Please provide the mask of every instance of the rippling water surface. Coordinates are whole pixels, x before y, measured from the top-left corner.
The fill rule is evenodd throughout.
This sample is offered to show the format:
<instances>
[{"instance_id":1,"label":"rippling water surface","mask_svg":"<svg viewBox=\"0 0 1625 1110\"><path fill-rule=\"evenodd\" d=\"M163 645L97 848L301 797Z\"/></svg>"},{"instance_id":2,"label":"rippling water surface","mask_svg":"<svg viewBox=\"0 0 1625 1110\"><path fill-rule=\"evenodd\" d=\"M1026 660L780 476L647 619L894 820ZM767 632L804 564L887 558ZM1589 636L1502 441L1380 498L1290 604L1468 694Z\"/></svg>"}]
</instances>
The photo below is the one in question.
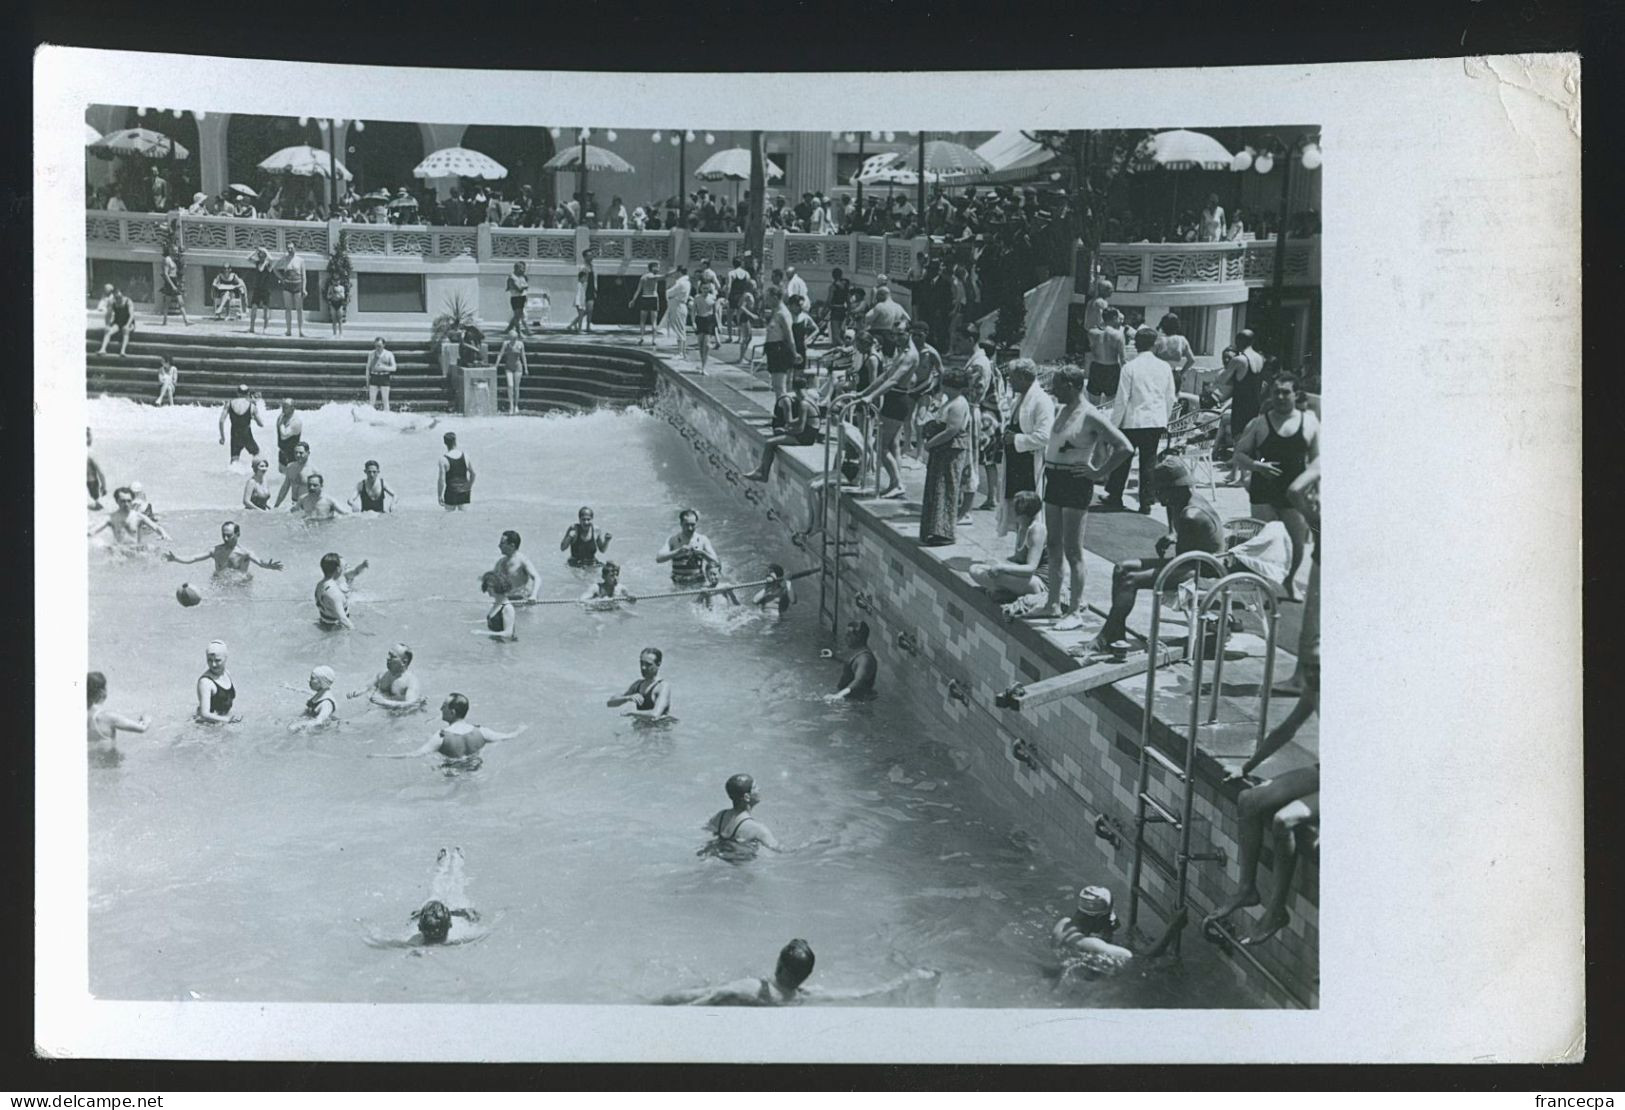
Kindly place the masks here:
<instances>
[{"instance_id":1,"label":"rippling water surface","mask_svg":"<svg viewBox=\"0 0 1625 1110\"><path fill-rule=\"evenodd\" d=\"M123 763L90 773L91 989L99 998L299 1001L640 1002L673 988L768 972L787 938L806 936L819 956L815 984L860 987L920 965L943 971L939 987L917 986L880 1004L998 1006L1252 1006L1192 931L1183 967L1053 990L1046 932L1095 861L1061 861L980 796L951 737L929 735L892 700L835 708L820 701L839 665L818 659L817 579L801 582L800 603L785 619L651 600L630 613L586 613L571 605L523 611L516 644L471 635L487 609L476 579L493 562L501 530L518 529L551 597L578 596L588 580L565 566L557 544L580 504L591 503L634 594L670 588L653 555L673 528L677 505L696 506L733 579L757 578L767 561L805 565L777 527L728 500L670 427L640 412L540 419L356 419L346 406L305 414L305 434L330 492L346 498L370 457L401 497L398 513L307 527L287 515L237 511L244 474L226 470L211 409L153 409L101 399L90 404L96 456L114 485L140 478L181 552L210 547L224 519L242 520L247 547L288 565L235 589L211 586L207 568L92 552L91 664L108 675L113 709L154 715L152 731L122 739ZM321 735L290 735L311 666L331 664L344 691L367 685L396 639L411 644L426 694L467 693L474 723L531 727L519 740L489 748L480 771L448 778L432 762L365 759L422 743L436 723L430 714L395 719L340 698L341 725ZM419 957L366 945L368 931L406 936L440 845L464 848L471 899L495 928L484 942ZM756 812L794 852L741 866L697 856L703 822L726 803L721 783L739 770L755 775L764 800ZM678 723L641 727L602 704L634 679L642 646L663 648ZM317 630L311 594L326 550L372 561L353 599L358 635ZM213 729L189 721L205 643L226 639L243 724ZM454 427L480 474L470 511L447 515L433 504L440 433ZM184 610L172 595L184 579L205 590L204 604Z\"/></svg>"}]
</instances>

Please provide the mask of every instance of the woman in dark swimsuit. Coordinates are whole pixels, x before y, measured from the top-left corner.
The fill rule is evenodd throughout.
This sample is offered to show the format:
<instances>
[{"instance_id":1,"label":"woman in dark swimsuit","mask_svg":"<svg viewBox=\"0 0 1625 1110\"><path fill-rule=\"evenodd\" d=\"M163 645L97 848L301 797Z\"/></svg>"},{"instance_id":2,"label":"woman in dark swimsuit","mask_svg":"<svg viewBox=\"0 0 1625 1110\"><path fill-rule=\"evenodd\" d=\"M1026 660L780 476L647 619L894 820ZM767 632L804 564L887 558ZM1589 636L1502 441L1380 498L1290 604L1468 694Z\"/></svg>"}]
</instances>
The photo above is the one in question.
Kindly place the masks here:
<instances>
[{"instance_id":1,"label":"woman in dark swimsuit","mask_svg":"<svg viewBox=\"0 0 1625 1110\"><path fill-rule=\"evenodd\" d=\"M663 654L658 648L648 647L640 654L639 661L641 677L629 686L624 694L608 699L606 707L615 708L630 704L632 708L627 715L649 720L661 719L670 716L671 696L669 685L657 675L663 660Z\"/></svg>"},{"instance_id":2,"label":"woman in dark swimsuit","mask_svg":"<svg viewBox=\"0 0 1625 1110\"><path fill-rule=\"evenodd\" d=\"M597 566L600 561L598 556L606 550L612 538L611 533L597 533L593 525L594 515L592 508L584 505L578 512L578 522L568 528L561 541L560 551L568 551L567 565L580 568Z\"/></svg>"},{"instance_id":3,"label":"woman in dark swimsuit","mask_svg":"<svg viewBox=\"0 0 1625 1110\"><path fill-rule=\"evenodd\" d=\"M274 282L272 268L273 262L268 252L263 248L256 248L250 255L248 261L251 276L249 283L249 333L253 335L256 310L263 311L264 328L268 331L272 289Z\"/></svg>"},{"instance_id":4,"label":"woman in dark swimsuit","mask_svg":"<svg viewBox=\"0 0 1625 1110\"><path fill-rule=\"evenodd\" d=\"M1266 521L1281 520L1286 527L1293 544L1291 564L1283 585L1287 599L1296 599L1294 583L1309 532L1307 520L1288 495L1289 487L1304 471L1309 462L1318 457L1318 420L1312 412L1298 409L1299 383L1293 374L1281 374L1275 380L1268 408L1248 424L1235 445L1234 459L1238 468L1250 469L1249 497L1252 517Z\"/></svg>"},{"instance_id":5,"label":"woman in dark swimsuit","mask_svg":"<svg viewBox=\"0 0 1625 1110\"><path fill-rule=\"evenodd\" d=\"M234 700L237 693L234 683L226 669L227 648L224 642L217 640L210 642L206 649L207 670L197 680L197 721L211 723L234 723L241 720L241 715L233 713Z\"/></svg>"},{"instance_id":6,"label":"woman in dark swimsuit","mask_svg":"<svg viewBox=\"0 0 1625 1110\"><path fill-rule=\"evenodd\" d=\"M495 639L512 641L516 639L516 608L509 596L514 586L508 576L495 570L484 572L481 578L481 589L491 598L492 606L486 617L485 628L472 630L475 635L487 635Z\"/></svg>"}]
</instances>

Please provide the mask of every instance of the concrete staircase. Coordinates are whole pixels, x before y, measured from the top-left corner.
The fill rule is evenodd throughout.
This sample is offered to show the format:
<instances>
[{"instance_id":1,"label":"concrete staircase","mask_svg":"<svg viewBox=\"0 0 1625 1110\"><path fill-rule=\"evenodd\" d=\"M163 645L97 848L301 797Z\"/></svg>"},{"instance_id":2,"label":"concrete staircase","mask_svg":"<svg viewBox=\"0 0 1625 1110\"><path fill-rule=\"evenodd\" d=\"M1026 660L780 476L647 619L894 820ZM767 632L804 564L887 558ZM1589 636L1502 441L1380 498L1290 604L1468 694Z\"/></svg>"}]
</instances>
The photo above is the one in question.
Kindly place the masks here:
<instances>
[{"instance_id":1,"label":"concrete staircase","mask_svg":"<svg viewBox=\"0 0 1625 1110\"><path fill-rule=\"evenodd\" d=\"M219 405L245 383L273 402L290 396L301 408L366 399L365 366L372 339L307 338L194 331L172 324L166 329L139 326L122 358L113 346L105 356L97 353L103 333L100 327L86 328L87 393L150 401L156 397L160 355L169 354L181 372L174 399L181 404ZM526 344L530 371L520 388L521 411L579 411L636 404L653 393L656 365L652 355L612 344L533 337ZM391 389L391 403L419 411L449 411L461 402L429 351L426 336L389 340L398 362ZM505 376L498 374L498 397L505 410L508 404ZM488 339L489 359L494 362L500 339Z\"/></svg>"}]
</instances>

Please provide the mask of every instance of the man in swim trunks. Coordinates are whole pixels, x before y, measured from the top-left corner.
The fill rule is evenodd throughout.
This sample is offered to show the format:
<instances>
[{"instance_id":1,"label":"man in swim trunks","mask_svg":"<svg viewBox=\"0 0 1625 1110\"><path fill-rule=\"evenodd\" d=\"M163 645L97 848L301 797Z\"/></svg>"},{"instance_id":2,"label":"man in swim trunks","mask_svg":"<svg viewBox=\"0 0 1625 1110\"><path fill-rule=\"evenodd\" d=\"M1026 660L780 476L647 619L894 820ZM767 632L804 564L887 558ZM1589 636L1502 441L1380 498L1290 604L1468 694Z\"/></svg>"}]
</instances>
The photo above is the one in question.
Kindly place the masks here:
<instances>
[{"instance_id":1,"label":"man in swim trunks","mask_svg":"<svg viewBox=\"0 0 1625 1110\"><path fill-rule=\"evenodd\" d=\"M392 512L396 498L395 494L381 478L381 466L376 460L368 459L364 464L364 477L357 485L355 492L349 500L350 506L357 511L383 513Z\"/></svg>"},{"instance_id":2,"label":"man in swim trunks","mask_svg":"<svg viewBox=\"0 0 1625 1110\"><path fill-rule=\"evenodd\" d=\"M640 679L633 682L623 695L612 697L605 703L607 707L616 708L629 704L633 706L625 715L648 720L654 720L669 716L671 707L671 692L668 682L658 677L664 654L658 648L648 647L639 655Z\"/></svg>"},{"instance_id":3,"label":"man in swim trunks","mask_svg":"<svg viewBox=\"0 0 1625 1110\"><path fill-rule=\"evenodd\" d=\"M594 527L594 513L591 507L583 506L578 512L578 522L568 528L560 542L560 550L569 552L567 564L572 567L589 567L598 564L598 555L606 551L613 536L609 532L597 533Z\"/></svg>"},{"instance_id":4,"label":"man in swim trunks","mask_svg":"<svg viewBox=\"0 0 1625 1110\"><path fill-rule=\"evenodd\" d=\"M253 435L251 424L263 426L257 400L251 393L247 384L239 384L237 396L228 400L223 406L219 418L219 443L227 445L226 431L229 420L231 430L229 463L235 463L241 452L246 451L252 456L260 455L260 449Z\"/></svg>"},{"instance_id":5,"label":"man in swim trunks","mask_svg":"<svg viewBox=\"0 0 1625 1110\"><path fill-rule=\"evenodd\" d=\"M868 645L870 629L866 621L851 621L847 627L846 646L857 649L854 655L844 665L839 688L835 693L824 696L827 702L873 697L878 667L877 658Z\"/></svg>"},{"instance_id":6,"label":"man in swim trunks","mask_svg":"<svg viewBox=\"0 0 1625 1110\"><path fill-rule=\"evenodd\" d=\"M354 629L348 610L348 595L355 578L368 567L368 561L364 559L355 567L346 569L342 558L338 553L329 552L322 557L320 564L323 574L315 589L314 595L318 613L318 623L324 630L335 630L339 628Z\"/></svg>"},{"instance_id":7,"label":"man in swim trunks","mask_svg":"<svg viewBox=\"0 0 1625 1110\"><path fill-rule=\"evenodd\" d=\"M1113 909L1113 895L1107 887L1090 885L1080 889L1074 914L1059 919L1052 929L1051 944L1062 960L1062 978L1075 971L1082 971L1090 977L1117 974L1137 958L1132 950L1117 944L1113 940L1119 921ZM1143 960L1156 958L1165 952L1179 934L1188 919L1188 912L1181 908L1152 947L1138 957Z\"/></svg>"},{"instance_id":8,"label":"man in swim trunks","mask_svg":"<svg viewBox=\"0 0 1625 1110\"><path fill-rule=\"evenodd\" d=\"M701 856L718 855L733 863L755 858L758 844L773 851L783 851L782 847L769 829L753 816L752 809L761 799L755 790L752 775L736 773L726 781L724 788L732 807L718 812L706 823L705 828L713 834L714 840L696 853Z\"/></svg>"},{"instance_id":9,"label":"man in swim trunks","mask_svg":"<svg viewBox=\"0 0 1625 1110\"><path fill-rule=\"evenodd\" d=\"M349 515L349 510L325 494L324 489L325 480L321 474L312 472L304 478L307 492L296 500L291 507L291 511L303 513L303 519L307 521L324 521L331 520L337 515Z\"/></svg>"},{"instance_id":10,"label":"man in swim trunks","mask_svg":"<svg viewBox=\"0 0 1625 1110\"><path fill-rule=\"evenodd\" d=\"M656 556L657 563L671 562L671 576L673 584L682 587L707 585L707 567L714 565L720 570L721 562L709 538L697 531L699 514L690 507L679 511L680 530L668 538L665 546Z\"/></svg>"},{"instance_id":11,"label":"man in swim trunks","mask_svg":"<svg viewBox=\"0 0 1625 1110\"><path fill-rule=\"evenodd\" d=\"M284 398L281 403L281 409L275 425L277 437L279 467L285 467L294 460L296 449L300 446L302 439L302 418L295 409L292 398Z\"/></svg>"},{"instance_id":12,"label":"man in swim trunks","mask_svg":"<svg viewBox=\"0 0 1625 1110\"><path fill-rule=\"evenodd\" d=\"M529 725L523 725L511 732L503 732L483 726L469 724L465 719L470 707L469 698L455 691L447 696L441 707L443 726L419 748L407 753L369 753L370 758L409 759L437 753L446 760L466 760L474 756L489 743L512 739L522 734Z\"/></svg>"},{"instance_id":13,"label":"man in swim trunks","mask_svg":"<svg viewBox=\"0 0 1625 1110\"><path fill-rule=\"evenodd\" d=\"M119 357L125 357L129 340L135 327L134 318L134 303L120 290L114 290L111 294L106 312L107 321L98 354L105 355L110 341L115 333L120 336Z\"/></svg>"},{"instance_id":14,"label":"man in swim trunks","mask_svg":"<svg viewBox=\"0 0 1625 1110\"><path fill-rule=\"evenodd\" d=\"M539 573L528 557L520 554L521 536L516 530L503 531L499 544L500 556L493 568L496 573L505 577L510 585L505 597L511 601L527 601L535 599L540 585Z\"/></svg>"},{"instance_id":15,"label":"man in swim trunks","mask_svg":"<svg viewBox=\"0 0 1625 1110\"><path fill-rule=\"evenodd\" d=\"M385 670L377 674L371 688L348 693L348 699L367 697L371 704L396 712L417 710L426 704L426 698L420 696L418 678L409 671L413 658L413 651L404 643L398 643L388 650Z\"/></svg>"},{"instance_id":16,"label":"man in swim trunks","mask_svg":"<svg viewBox=\"0 0 1625 1110\"><path fill-rule=\"evenodd\" d=\"M118 507L100 524L89 530L87 536L94 536L104 530L111 531L113 546L121 548L139 547L142 541L142 529L150 530L166 541L172 539L158 524L134 508L134 494L128 486L115 489L113 495Z\"/></svg>"},{"instance_id":17,"label":"man in swim trunks","mask_svg":"<svg viewBox=\"0 0 1625 1110\"><path fill-rule=\"evenodd\" d=\"M163 558L167 561L183 564L190 564L212 559L214 563L214 576L218 578L230 574L247 578L251 577L251 567L256 565L265 569L281 571L284 565L281 561L273 559L262 560L240 544L240 525L228 520L221 525L221 542L209 550L193 556L179 557L172 551L164 552Z\"/></svg>"},{"instance_id":18,"label":"man in swim trunks","mask_svg":"<svg viewBox=\"0 0 1625 1110\"><path fill-rule=\"evenodd\" d=\"M274 503L274 507L279 507L292 491L298 497L297 491L305 488L304 469L310 458L310 444L301 441L295 449L293 459L285 466L281 468L284 478Z\"/></svg>"},{"instance_id":19,"label":"man in swim trunks","mask_svg":"<svg viewBox=\"0 0 1625 1110\"><path fill-rule=\"evenodd\" d=\"M456 433L447 431L442 437L446 449L439 461L437 484L437 501L447 510L458 510L470 503L472 489L476 476L471 463L464 452L458 447Z\"/></svg>"},{"instance_id":20,"label":"man in swim trunks","mask_svg":"<svg viewBox=\"0 0 1625 1110\"><path fill-rule=\"evenodd\" d=\"M791 941L780 952L773 977L740 979L716 987L691 989L672 993L658 1000L661 1005L690 1005L779 1006L796 1004L805 1001L855 1001L892 992L914 981L938 979L941 973L918 968L876 988L849 990L828 990L803 986L815 966L815 956L807 941L798 938Z\"/></svg>"},{"instance_id":21,"label":"man in swim trunks","mask_svg":"<svg viewBox=\"0 0 1625 1110\"><path fill-rule=\"evenodd\" d=\"M1153 470L1152 481L1155 496L1167 505L1173 531L1156 539L1156 557L1128 560L1114 567L1110 613L1099 633L1089 645L1090 651L1109 652L1125 650L1126 622L1136 603L1138 592L1152 588L1157 576L1173 557L1191 551L1206 551L1222 558L1225 549L1224 520L1215 505L1194 493L1195 481L1186 464L1176 456L1160 461ZM1181 574L1164 582L1165 587L1172 587L1191 575ZM1198 573L1197 567L1190 567L1190 574Z\"/></svg>"}]
</instances>

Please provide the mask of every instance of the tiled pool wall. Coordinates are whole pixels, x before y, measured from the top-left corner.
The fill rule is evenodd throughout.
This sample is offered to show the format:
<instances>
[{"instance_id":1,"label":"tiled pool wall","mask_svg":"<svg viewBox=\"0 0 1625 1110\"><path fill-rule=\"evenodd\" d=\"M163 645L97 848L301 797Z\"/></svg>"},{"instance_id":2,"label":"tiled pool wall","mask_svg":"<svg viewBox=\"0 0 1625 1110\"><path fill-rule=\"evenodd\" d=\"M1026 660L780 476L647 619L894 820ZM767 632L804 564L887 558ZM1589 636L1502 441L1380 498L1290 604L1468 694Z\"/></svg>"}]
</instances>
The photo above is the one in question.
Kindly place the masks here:
<instances>
[{"instance_id":1,"label":"tiled pool wall","mask_svg":"<svg viewBox=\"0 0 1625 1110\"><path fill-rule=\"evenodd\" d=\"M1019 711L995 707L995 698L1013 684L1037 681L1073 667L1068 656L1034 629L1004 622L995 604L931 555L847 498L845 538L855 540L855 556L844 560L839 620L867 619L880 665L881 696L906 698L924 727L945 744L1010 819L1060 859L1078 859L1078 884L1106 879L1097 871L1103 861L1125 917L1138 769L1139 703L1116 685ZM698 384L661 367L655 410L678 430L721 485L797 534L815 517L808 460L821 465L822 450L780 451L766 486L742 479L760 457L762 434ZM1240 879L1235 785L1222 784L1223 768L1199 757L1192 829L1192 853L1223 850L1225 863L1192 862L1189 898L1195 918L1182 943L1202 944L1199 919L1232 892ZM1292 925L1253 953L1300 1001L1318 1005L1318 863L1301 860L1289 906ZM1290 1002L1240 956L1226 953L1233 968L1274 1003ZM1177 782L1153 772L1149 793L1176 813L1182 803ZM1176 855L1177 834L1166 825L1151 825L1146 842L1167 861ZM1152 899L1172 903L1172 885L1148 863L1141 878ZM1153 744L1182 760L1183 740L1159 720L1153 722ZM1267 837L1259 879L1265 897L1274 887L1274 855ZM813 577L799 593L801 604L818 605L818 581ZM806 567L818 565L817 536L806 542ZM1019 740L1037 767L1014 755ZM1144 690L1143 675L1120 684ZM1154 912L1147 925L1161 927Z\"/></svg>"}]
</instances>

